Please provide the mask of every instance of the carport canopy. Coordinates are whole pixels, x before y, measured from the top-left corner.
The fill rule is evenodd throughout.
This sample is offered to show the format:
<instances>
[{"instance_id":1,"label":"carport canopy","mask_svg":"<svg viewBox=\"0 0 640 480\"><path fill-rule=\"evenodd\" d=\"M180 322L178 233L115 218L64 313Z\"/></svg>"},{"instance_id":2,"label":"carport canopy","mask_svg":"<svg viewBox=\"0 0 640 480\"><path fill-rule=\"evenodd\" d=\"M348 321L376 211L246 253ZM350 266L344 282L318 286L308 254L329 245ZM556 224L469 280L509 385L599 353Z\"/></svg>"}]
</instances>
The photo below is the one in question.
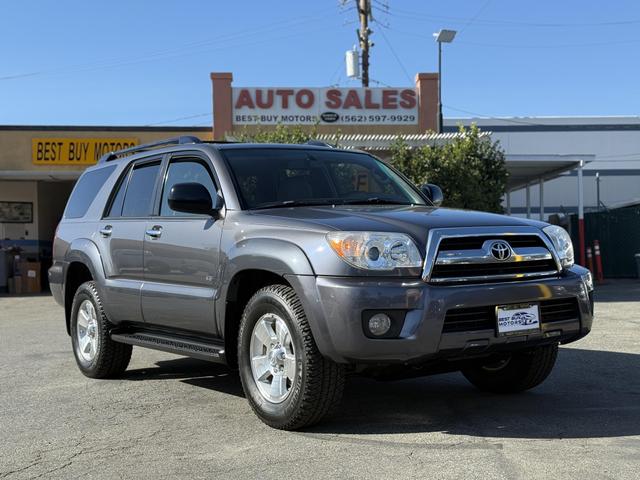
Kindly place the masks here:
<instances>
[{"instance_id":1,"label":"carport canopy","mask_svg":"<svg viewBox=\"0 0 640 480\"><path fill-rule=\"evenodd\" d=\"M594 160L596 156L591 154L561 155L552 154L546 155L539 155L535 154L529 155L512 155L506 155L506 167L509 173L509 177L507 183L507 191L511 191L526 187L528 185L542 181L547 181L557 177L563 174L577 169Z\"/></svg>"}]
</instances>

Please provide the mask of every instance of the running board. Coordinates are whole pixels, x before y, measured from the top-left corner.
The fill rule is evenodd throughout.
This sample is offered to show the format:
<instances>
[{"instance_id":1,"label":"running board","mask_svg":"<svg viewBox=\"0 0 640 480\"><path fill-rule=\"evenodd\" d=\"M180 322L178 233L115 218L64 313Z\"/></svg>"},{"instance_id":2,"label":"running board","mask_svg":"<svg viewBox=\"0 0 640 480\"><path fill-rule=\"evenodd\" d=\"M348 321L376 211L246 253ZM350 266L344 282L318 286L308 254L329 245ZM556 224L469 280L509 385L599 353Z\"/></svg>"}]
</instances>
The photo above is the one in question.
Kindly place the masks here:
<instances>
[{"instance_id":1,"label":"running board","mask_svg":"<svg viewBox=\"0 0 640 480\"><path fill-rule=\"evenodd\" d=\"M133 331L121 332L115 331L110 334L112 340L116 342L139 346L167 352L201 359L219 363L226 363L224 345L222 342L196 340L191 338L163 333L159 333L147 331Z\"/></svg>"}]
</instances>

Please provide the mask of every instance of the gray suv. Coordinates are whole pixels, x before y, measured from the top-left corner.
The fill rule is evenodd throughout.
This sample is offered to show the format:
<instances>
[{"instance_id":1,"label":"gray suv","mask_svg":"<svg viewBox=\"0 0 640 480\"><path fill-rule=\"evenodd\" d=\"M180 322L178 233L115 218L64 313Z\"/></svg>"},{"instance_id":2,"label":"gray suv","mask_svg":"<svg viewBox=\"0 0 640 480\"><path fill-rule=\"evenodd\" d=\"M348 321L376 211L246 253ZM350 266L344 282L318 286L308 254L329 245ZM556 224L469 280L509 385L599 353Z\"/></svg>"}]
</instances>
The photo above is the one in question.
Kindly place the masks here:
<instances>
[{"instance_id":1,"label":"gray suv","mask_svg":"<svg viewBox=\"0 0 640 480\"><path fill-rule=\"evenodd\" d=\"M312 142L306 145L277 145L203 142L193 137L182 137L108 154L80 177L70 198L54 242L54 261L48 275L54 298L65 308L66 324L79 370L90 378L121 376L129 364L133 344L226 364L238 370L247 400L260 419L274 428L295 429L316 423L339 405L347 373L394 379L458 371L481 390L503 393L521 392L540 384L552 371L560 344L575 341L590 332L593 314L592 281L589 271L574 264L572 242L564 229L545 223L485 213L441 208L442 191L432 184L418 188L384 162L364 152L341 150Z\"/></svg>"}]
</instances>

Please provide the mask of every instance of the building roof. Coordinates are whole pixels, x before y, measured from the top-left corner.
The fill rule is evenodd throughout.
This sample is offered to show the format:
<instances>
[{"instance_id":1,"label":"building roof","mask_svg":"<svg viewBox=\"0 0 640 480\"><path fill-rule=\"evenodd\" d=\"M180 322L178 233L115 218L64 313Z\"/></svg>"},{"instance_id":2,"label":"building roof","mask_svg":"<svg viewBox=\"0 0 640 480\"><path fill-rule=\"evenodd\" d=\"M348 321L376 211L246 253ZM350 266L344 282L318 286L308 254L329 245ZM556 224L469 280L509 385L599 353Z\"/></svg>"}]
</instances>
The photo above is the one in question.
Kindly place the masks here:
<instances>
[{"instance_id":1,"label":"building roof","mask_svg":"<svg viewBox=\"0 0 640 480\"><path fill-rule=\"evenodd\" d=\"M462 138L465 134L458 132L448 132L449 133L396 134L321 134L316 137L317 140L323 141L332 144L338 144L340 148L351 149L355 148L367 150L388 150L390 145L395 141L402 138L409 147L417 147L427 145L440 145L448 143L456 138ZM479 133L481 137L490 137L491 132L484 131Z\"/></svg>"}]
</instances>

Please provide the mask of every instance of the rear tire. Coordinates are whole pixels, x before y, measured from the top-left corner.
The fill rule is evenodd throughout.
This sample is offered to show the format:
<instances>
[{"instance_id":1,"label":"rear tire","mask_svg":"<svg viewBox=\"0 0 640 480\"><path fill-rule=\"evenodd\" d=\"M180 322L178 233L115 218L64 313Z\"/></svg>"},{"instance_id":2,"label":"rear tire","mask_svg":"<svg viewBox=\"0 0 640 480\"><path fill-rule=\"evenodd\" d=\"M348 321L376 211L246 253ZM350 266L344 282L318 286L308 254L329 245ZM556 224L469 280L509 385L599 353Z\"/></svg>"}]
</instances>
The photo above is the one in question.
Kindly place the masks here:
<instances>
[{"instance_id":1,"label":"rear tire","mask_svg":"<svg viewBox=\"0 0 640 480\"><path fill-rule=\"evenodd\" d=\"M70 330L73 350L79 370L86 376L92 378L113 378L119 376L127 369L132 353L132 346L112 341L109 334L112 325L108 320L102 306L100 296L94 282L90 281L79 286L75 294L72 306L70 322Z\"/></svg>"},{"instance_id":2,"label":"rear tire","mask_svg":"<svg viewBox=\"0 0 640 480\"><path fill-rule=\"evenodd\" d=\"M462 369L463 375L474 385L481 390L496 393L518 393L534 388L543 382L551 372L555 364L558 351L558 344L554 344L535 348L528 351L514 353L497 361L481 363Z\"/></svg>"},{"instance_id":3,"label":"rear tire","mask_svg":"<svg viewBox=\"0 0 640 480\"><path fill-rule=\"evenodd\" d=\"M238 339L238 361L240 377L246 397L257 416L266 424L274 428L285 430L294 430L315 424L336 409L341 400L344 384L344 367L323 357L318 350L300 301L291 287L284 285L273 285L260 289L247 303L241 321Z\"/></svg>"}]
</instances>

